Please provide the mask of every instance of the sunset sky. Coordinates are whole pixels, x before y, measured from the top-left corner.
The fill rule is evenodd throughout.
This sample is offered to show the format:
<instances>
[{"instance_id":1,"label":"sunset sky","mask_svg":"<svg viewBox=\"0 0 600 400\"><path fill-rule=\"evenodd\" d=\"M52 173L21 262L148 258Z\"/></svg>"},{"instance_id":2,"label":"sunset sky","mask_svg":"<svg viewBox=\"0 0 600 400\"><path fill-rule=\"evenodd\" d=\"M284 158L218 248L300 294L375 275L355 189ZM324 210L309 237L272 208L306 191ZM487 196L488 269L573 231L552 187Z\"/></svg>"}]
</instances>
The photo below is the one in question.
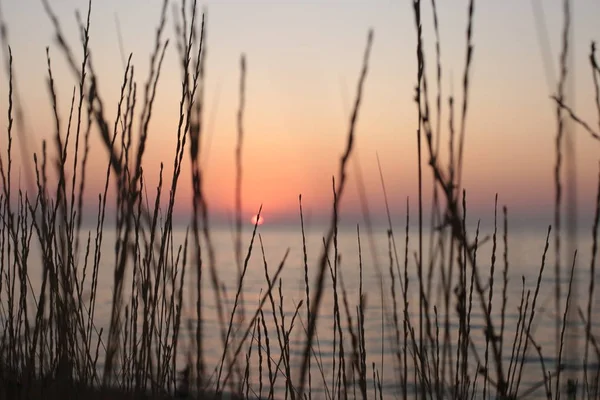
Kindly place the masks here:
<instances>
[{"instance_id":1,"label":"sunset sky","mask_svg":"<svg viewBox=\"0 0 600 400\"><path fill-rule=\"evenodd\" d=\"M266 225L271 220L297 221L299 193L303 196L304 208L313 216L328 215L332 204L331 179L335 174L346 142L349 120L369 27L374 29L374 41L360 115L343 211L350 215L361 215L355 175L360 165L372 213L378 218L385 216L376 158L379 154L393 213L401 223L407 196L415 210L417 197L416 106L413 100L416 77L416 39L412 1L222 1L201 3L207 10L205 143L203 157L209 206L214 215L230 216L234 204L236 117L239 102L240 54L247 56L243 194L243 209L248 221L262 203ZM487 0L475 2L474 47L467 125L464 181L473 215L490 218L496 191L515 216L550 216L553 205L554 138L556 133L555 108L550 96L556 91L555 77L546 77L547 69L557 75L563 17L561 0L542 0L551 49L550 69L545 63L539 44L532 4L537 0ZM41 138L51 139L54 127L47 86L46 46L50 46L61 114L65 125L75 81L54 39L53 30L40 0L0 0L0 5L13 53L15 74L35 151L39 151ZM125 57L132 52L140 97L161 9L162 0L94 0L92 6L90 46L106 109L113 121L124 69L117 30L118 20ZM165 177L172 171L182 78L174 39L165 57L144 165L150 188L154 189L160 161L165 162ZM453 93L458 105L462 100L462 76L465 62L466 0L438 0L442 61L442 143L448 143L448 96ZM569 102L594 128L599 130L589 60L590 41L599 39L597 27L600 3L590 0L573 1L575 82L576 99ZM579 128L576 133L580 215L592 215L596 192L600 144ZM77 8L85 15L88 1L80 0L50 1L80 61L81 53L74 13ZM96 137L92 145L87 200L92 211L103 185L106 166L105 150ZM431 105L435 100L435 41L430 1L423 1L424 38ZM179 216L188 216L191 191L189 165L185 163L179 187ZM7 127L8 81L3 68L0 81L0 126ZM168 13L166 36L174 37L173 4ZM7 140L4 132L0 140L0 149L4 159ZM427 196L430 191L430 171L425 169Z\"/></svg>"}]
</instances>

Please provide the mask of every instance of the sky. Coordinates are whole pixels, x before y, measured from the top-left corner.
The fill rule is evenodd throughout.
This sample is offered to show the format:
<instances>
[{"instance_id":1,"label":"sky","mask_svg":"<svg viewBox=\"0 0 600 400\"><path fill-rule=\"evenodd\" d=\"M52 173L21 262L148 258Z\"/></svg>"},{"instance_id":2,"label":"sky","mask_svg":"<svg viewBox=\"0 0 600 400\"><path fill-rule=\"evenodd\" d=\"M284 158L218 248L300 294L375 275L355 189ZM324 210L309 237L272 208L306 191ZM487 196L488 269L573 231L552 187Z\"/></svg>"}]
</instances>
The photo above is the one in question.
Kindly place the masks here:
<instances>
[{"instance_id":1,"label":"sky","mask_svg":"<svg viewBox=\"0 0 600 400\"><path fill-rule=\"evenodd\" d=\"M298 221L298 195L302 193L304 210L316 219L329 215L332 203L332 177L338 173L339 159L344 149L368 31L374 29L374 41L356 131L356 138L343 205L344 215L359 217L361 207L356 175L360 171L373 218L385 220L385 209L377 158L381 164L393 217L402 222L407 197L414 211L417 203L417 110L413 99L417 76L416 37L412 1L219 1L204 2L198 7L206 10L206 80L203 158L207 199L212 214L225 218L233 214L235 173L236 117L239 105L240 56L245 53L247 64L243 159L243 213L248 222L262 203L264 221ZM473 33L474 52L470 80L463 180L472 216L492 218L495 193L517 218L542 219L552 223L554 148L556 131L555 108L550 96L556 92L556 76L563 19L561 0L475 1ZM54 39L52 26L40 0L0 0L14 59L15 80L25 111L32 151L40 151L42 139L51 140L55 124L47 86L46 46L50 50L61 118L65 126L75 81ZM140 90L147 76L162 0L96 0L92 2L90 46L105 105L113 121L125 66L122 58L131 53ZM165 164L165 177L172 173L182 79L174 39L165 56L144 164L149 189L156 186L160 162ZM437 1L441 42L442 88L441 141L446 151L448 138L448 96L454 95L456 105L461 104L468 0ZM600 6L595 0L578 0L573 3L573 38L571 43L575 98L567 100L589 124L600 131L589 60L590 41L599 39L597 24ZM596 193L600 145L579 128L575 136L579 214L585 222L592 215ZM74 11L86 14L87 0L50 1L79 60L81 55ZM93 211L104 183L106 152L97 138L93 139L86 204ZM423 34L431 106L435 100L435 39L430 1L423 1ZM185 162L179 184L177 215L184 220L189 217L191 192L190 166ZM542 55L532 4L542 6L551 54ZM0 126L7 127L8 79L3 69L0 79ZM180 1L169 5L166 36L174 38L174 7L180 8ZM431 196L431 174L424 161L425 197ZM1 134L0 150L5 158L7 138ZM16 166L29 161L16 154Z\"/></svg>"}]
</instances>

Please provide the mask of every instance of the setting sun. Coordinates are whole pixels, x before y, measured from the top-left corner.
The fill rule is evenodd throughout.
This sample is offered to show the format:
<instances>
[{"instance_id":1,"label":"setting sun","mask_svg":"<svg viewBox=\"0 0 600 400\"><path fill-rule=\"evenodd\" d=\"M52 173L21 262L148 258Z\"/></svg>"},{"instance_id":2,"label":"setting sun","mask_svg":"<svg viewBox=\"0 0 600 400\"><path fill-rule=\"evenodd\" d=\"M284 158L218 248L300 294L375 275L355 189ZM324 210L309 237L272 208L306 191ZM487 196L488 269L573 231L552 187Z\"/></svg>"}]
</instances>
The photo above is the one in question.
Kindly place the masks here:
<instances>
[{"instance_id":1,"label":"setting sun","mask_svg":"<svg viewBox=\"0 0 600 400\"><path fill-rule=\"evenodd\" d=\"M251 223L254 225L262 225L264 221L264 220L262 216L254 215L251 219Z\"/></svg>"}]
</instances>

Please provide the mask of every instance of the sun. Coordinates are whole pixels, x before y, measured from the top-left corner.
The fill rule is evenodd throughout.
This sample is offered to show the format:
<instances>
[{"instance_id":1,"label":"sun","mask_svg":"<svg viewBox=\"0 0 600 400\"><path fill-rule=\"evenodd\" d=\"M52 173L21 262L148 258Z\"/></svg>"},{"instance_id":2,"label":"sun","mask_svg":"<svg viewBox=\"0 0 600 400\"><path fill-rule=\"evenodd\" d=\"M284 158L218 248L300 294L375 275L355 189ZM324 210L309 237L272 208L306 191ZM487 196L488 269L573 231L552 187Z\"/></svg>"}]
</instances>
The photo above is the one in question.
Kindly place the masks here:
<instances>
[{"instance_id":1,"label":"sun","mask_svg":"<svg viewBox=\"0 0 600 400\"><path fill-rule=\"evenodd\" d=\"M258 215L254 215L251 219L251 223L254 225L262 225L264 221L264 219L261 214L260 218Z\"/></svg>"}]
</instances>

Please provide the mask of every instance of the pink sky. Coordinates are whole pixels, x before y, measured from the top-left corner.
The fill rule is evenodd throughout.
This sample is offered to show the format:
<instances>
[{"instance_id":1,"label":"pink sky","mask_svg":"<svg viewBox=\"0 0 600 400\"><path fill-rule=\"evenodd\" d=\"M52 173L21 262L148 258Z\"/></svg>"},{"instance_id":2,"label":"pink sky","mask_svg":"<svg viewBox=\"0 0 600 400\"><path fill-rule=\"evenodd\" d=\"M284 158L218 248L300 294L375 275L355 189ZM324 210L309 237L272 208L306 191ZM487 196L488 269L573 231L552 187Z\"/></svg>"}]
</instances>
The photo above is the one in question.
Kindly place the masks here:
<instances>
[{"instance_id":1,"label":"pink sky","mask_svg":"<svg viewBox=\"0 0 600 400\"><path fill-rule=\"evenodd\" d=\"M411 1L351 2L242 2L208 2L207 47L206 137L212 137L205 145L206 188L210 207L216 214L231 214L234 200L234 165L240 53L246 53L248 66L245 117L243 204L248 220L263 203L266 223L271 218L297 218L298 194L302 193L306 209L315 215L327 215L331 207L331 177L336 174L348 131L348 116L354 99L368 28L374 28L375 38L358 126L353 163L359 158L373 214L383 216L383 204L376 155L380 157L394 214L402 216L407 195L416 208L417 179L416 130L417 114L413 99L416 76L416 41ZM515 214L549 215L552 209L555 121L551 95L555 89L547 84L530 0L476 2L474 29L474 51L466 141L464 186L468 189L471 208L489 217L496 191ZM41 138L49 139L53 133L52 111L46 85L45 46L50 46L61 110L65 124L74 81L53 38L51 26L39 0L0 1L8 29L17 79L35 149L39 151ZM115 20L119 19L125 53L132 52L139 89L145 80L161 4L161 0L95 1L92 10L91 48L109 115L113 120L123 72ZM151 136L144 163L149 186L153 191L160 161L165 163L165 176L170 176L174 154L181 80L174 40L167 52L151 127ZM460 104L464 58L467 1L439 2L443 74L442 143L447 143L447 97L452 91ZM590 41L598 39L595 16L600 15L597 1L576 1L574 12L576 109L593 127L598 127L588 55ZM582 130L577 130L577 159L580 211L589 216L595 199L599 145ZM551 45L553 69L557 70L562 18L560 0L543 1ZM97 179L89 180L88 199L91 210L103 185L106 160L101 143L94 141L90 171ZM73 45L78 45L73 10L85 11L87 0L52 2ZM424 1L424 31L431 98L435 92L434 47L430 2ZM187 215L191 188L188 163L184 165L179 188L179 215ZM360 210L353 166L344 204L346 212L358 215ZM6 127L8 81L4 72L0 79L0 125ZM170 9L166 35L174 36L172 13ZM5 133L0 140L3 158L7 147ZM426 193L430 193L430 172L426 169Z\"/></svg>"}]
</instances>

